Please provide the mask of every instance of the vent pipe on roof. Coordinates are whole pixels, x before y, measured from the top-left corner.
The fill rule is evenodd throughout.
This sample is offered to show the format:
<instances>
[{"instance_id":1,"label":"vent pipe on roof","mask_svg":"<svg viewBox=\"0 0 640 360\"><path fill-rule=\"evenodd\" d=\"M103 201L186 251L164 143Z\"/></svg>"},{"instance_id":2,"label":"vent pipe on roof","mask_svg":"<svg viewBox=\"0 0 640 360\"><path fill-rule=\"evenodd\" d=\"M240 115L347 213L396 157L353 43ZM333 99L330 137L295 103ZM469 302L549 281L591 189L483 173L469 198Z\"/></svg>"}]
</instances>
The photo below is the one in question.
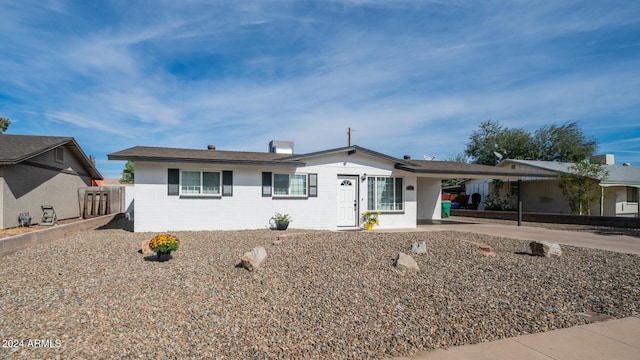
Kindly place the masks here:
<instances>
[{"instance_id":1,"label":"vent pipe on roof","mask_svg":"<svg viewBox=\"0 0 640 360\"><path fill-rule=\"evenodd\" d=\"M208 145L207 149L210 150L216 150L216 146L214 145Z\"/></svg>"},{"instance_id":2,"label":"vent pipe on roof","mask_svg":"<svg viewBox=\"0 0 640 360\"><path fill-rule=\"evenodd\" d=\"M407 154L402 157L406 160L410 160L411 159L411 155Z\"/></svg>"},{"instance_id":3,"label":"vent pipe on roof","mask_svg":"<svg viewBox=\"0 0 640 360\"><path fill-rule=\"evenodd\" d=\"M627 162L622 164L624 165L622 166L631 166L631 164Z\"/></svg>"}]
</instances>

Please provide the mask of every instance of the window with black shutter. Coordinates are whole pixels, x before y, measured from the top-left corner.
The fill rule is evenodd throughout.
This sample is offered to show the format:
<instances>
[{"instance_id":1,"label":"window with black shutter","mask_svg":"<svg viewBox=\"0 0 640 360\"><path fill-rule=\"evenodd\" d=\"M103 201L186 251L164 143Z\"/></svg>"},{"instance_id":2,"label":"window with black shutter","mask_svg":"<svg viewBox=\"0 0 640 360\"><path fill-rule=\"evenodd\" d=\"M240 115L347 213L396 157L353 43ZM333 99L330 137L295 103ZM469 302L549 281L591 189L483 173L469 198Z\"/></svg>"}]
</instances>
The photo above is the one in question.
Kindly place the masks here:
<instances>
[{"instance_id":1,"label":"window with black shutter","mask_svg":"<svg viewBox=\"0 0 640 360\"><path fill-rule=\"evenodd\" d=\"M262 196L265 197L271 197L272 195L272 173L270 172L263 172L262 175Z\"/></svg>"},{"instance_id":2,"label":"window with black shutter","mask_svg":"<svg viewBox=\"0 0 640 360\"><path fill-rule=\"evenodd\" d=\"M233 194L233 172L231 171L223 171L222 174L222 196L232 196Z\"/></svg>"},{"instance_id":3,"label":"window with black shutter","mask_svg":"<svg viewBox=\"0 0 640 360\"><path fill-rule=\"evenodd\" d=\"M179 196L180 192L179 184L180 178L180 176L179 169L168 169L168 195L171 196Z\"/></svg>"}]
</instances>

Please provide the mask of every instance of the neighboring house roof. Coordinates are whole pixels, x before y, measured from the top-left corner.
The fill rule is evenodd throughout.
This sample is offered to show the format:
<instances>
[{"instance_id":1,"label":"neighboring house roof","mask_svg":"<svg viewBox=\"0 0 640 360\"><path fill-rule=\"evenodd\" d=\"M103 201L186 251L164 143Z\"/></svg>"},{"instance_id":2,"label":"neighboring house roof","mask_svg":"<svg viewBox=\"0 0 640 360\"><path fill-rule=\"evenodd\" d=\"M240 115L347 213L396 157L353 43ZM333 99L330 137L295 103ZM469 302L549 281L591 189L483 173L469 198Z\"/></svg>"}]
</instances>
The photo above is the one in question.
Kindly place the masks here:
<instances>
[{"instance_id":1,"label":"neighboring house roof","mask_svg":"<svg viewBox=\"0 0 640 360\"><path fill-rule=\"evenodd\" d=\"M109 160L155 161L166 162L212 163L221 164L262 165L297 166L305 166L303 160L320 156L347 152L350 155L359 152L392 162L397 169L424 175L430 174L434 177L475 177L498 178L516 178L529 176L548 177L557 177L556 173L545 171L526 171L482 165L453 162L414 160L397 158L355 145L350 146L302 154L282 154L263 152L250 152L214 150L189 149L137 146L107 155Z\"/></svg>"},{"instance_id":2,"label":"neighboring house roof","mask_svg":"<svg viewBox=\"0 0 640 360\"><path fill-rule=\"evenodd\" d=\"M640 186L640 167L611 165L602 165L608 171L608 176L601 183L602 186ZM501 167L511 164L519 164L528 166L539 169L553 171L557 173L571 173L570 168L575 163L546 161L520 160L506 159L498 165Z\"/></svg>"},{"instance_id":3,"label":"neighboring house roof","mask_svg":"<svg viewBox=\"0 0 640 360\"><path fill-rule=\"evenodd\" d=\"M99 179L103 178L91 160L87 157L73 137L45 136L24 135L0 134L0 166L15 165L23 162L61 146L66 146L75 154L88 171L92 178Z\"/></svg>"}]
</instances>

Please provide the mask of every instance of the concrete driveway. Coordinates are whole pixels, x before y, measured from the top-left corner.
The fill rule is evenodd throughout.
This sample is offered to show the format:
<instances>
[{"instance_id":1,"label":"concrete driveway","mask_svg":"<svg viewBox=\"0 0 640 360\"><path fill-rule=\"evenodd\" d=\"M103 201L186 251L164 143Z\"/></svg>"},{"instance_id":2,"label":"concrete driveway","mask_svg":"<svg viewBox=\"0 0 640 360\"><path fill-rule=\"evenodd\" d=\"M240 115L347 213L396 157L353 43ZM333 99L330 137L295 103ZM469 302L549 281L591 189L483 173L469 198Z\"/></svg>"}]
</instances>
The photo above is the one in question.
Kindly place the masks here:
<instances>
[{"instance_id":1,"label":"concrete driveway","mask_svg":"<svg viewBox=\"0 0 640 360\"><path fill-rule=\"evenodd\" d=\"M535 241L545 241L573 246L606 250L623 253L640 255L640 238L631 236L599 234L582 231L576 231L554 230L536 227L522 226L516 226L515 221L512 226L507 224L483 223L465 220L463 217L450 220L441 220L434 224L420 225L415 229L385 230L375 229L376 232L421 231L456 231L469 232L516 239Z\"/></svg>"}]
</instances>

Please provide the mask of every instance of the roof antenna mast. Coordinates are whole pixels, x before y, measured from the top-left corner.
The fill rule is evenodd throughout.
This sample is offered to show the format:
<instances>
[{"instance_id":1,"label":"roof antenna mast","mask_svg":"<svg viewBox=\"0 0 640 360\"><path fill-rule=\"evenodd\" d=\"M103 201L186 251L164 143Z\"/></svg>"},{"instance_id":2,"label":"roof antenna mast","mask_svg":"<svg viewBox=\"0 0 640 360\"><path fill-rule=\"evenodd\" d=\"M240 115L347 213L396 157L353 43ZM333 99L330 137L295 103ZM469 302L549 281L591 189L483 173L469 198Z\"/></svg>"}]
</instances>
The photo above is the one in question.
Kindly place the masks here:
<instances>
[{"instance_id":1,"label":"roof antenna mast","mask_svg":"<svg viewBox=\"0 0 640 360\"><path fill-rule=\"evenodd\" d=\"M351 133L352 131L356 131L356 130L349 127L347 132L348 136L348 147L352 146L351 145Z\"/></svg>"}]
</instances>

